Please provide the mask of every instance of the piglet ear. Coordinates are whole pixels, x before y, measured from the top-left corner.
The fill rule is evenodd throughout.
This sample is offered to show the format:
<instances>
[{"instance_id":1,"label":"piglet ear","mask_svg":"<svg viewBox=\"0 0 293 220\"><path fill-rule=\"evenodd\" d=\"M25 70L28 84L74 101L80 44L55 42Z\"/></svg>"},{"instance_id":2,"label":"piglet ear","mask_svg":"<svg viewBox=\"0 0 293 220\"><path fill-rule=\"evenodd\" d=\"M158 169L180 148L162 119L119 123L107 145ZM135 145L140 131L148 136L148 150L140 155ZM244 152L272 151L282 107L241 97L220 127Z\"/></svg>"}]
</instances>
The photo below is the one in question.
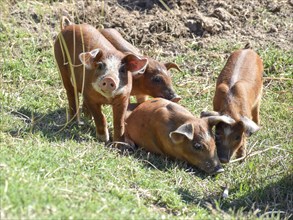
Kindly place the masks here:
<instances>
[{"instance_id":1,"label":"piglet ear","mask_svg":"<svg viewBox=\"0 0 293 220\"><path fill-rule=\"evenodd\" d=\"M205 118L208 120L209 127L210 125L211 127L216 125L221 122L225 123L230 125L235 123L235 120L230 117L231 116L222 115L220 116L209 116Z\"/></svg>"},{"instance_id":2,"label":"piglet ear","mask_svg":"<svg viewBox=\"0 0 293 220\"><path fill-rule=\"evenodd\" d=\"M82 64L88 69L94 69L96 66L96 64L99 59L102 55L102 51L101 50L97 48L89 52L84 52L79 54L79 58Z\"/></svg>"},{"instance_id":3,"label":"piglet ear","mask_svg":"<svg viewBox=\"0 0 293 220\"><path fill-rule=\"evenodd\" d=\"M146 58L140 57L136 55L132 54L128 54L123 58L122 63L125 63L126 65L126 69L131 72L133 76L139 74L144 73L145 70L148 64L148 59Z\"/></svg>"},{"instance_id":4,"label":"piglet ear","mask_svg":"<svg viewBox=\"0 0 293 220\"><path fill-rule=\"evenodd\" d=\"M73 24L66 16L62 16L61 18L60 25L62 31L65 27L66 27L70 25L74 25Z\"/></svg>"},{"instance_id":5,"label":"piglet ear","mask_svg":"<svg viewBox=\"0 0 293 220\"><path fill-rule=\"evenodd\" d=\"M188 123L189 124L184 124L178 127L176 130L169 133L169 136L174 144L176 144L180 143L184 141L184 138L186 138L191 141L192 139L193 141L194 132L194 128L192 124Z\"/></svg>"},{"instance_id":6,"label":"piglet ear","mask_svg":"<svg viewBox=\"0 0 293 220\"><path fill-rule=\"evenodd\" d=\"M243 117L241 117L241 122L243 123L245 130L246 136L251 136L251 135L261 129L260 128L254 121L253 121L245 116Z\"/></svg>"},{"instance_id":7,"label":"piglet ear","mask_svg":"<svg viewBox=\"0 0 293 220\"><path fill-rule=\"evenodd\" d=\"M169 62L164 64L167 69L168 70L172 68L173 68L181 72L182 72L182 71L177 64L172 62Z\"/></svg>"},{"instance_id":8,"label":"piglet ear","mask_svg":"<svg viewBox=\"0 0 293 220\"><path fill-rule=\"evenodd\" d=\"M215 111L202 111L200 115L201 118L205 117L214 116L220 116L220 113Z\"/></svg>"}]
</instances>

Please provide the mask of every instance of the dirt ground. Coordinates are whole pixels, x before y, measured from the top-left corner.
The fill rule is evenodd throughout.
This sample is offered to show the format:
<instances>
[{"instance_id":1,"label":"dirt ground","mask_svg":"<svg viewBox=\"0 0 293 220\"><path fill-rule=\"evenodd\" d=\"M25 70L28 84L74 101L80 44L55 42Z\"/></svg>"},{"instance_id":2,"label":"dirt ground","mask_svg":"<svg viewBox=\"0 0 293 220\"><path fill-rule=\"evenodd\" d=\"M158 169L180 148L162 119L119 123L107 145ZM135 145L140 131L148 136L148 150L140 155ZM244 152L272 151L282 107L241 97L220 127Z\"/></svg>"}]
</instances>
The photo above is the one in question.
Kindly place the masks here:
<instances>
[{"instance_id":1,"label":"dirt ground","mask_svg":"<svg viewBox=\"0 0 293 220\"><path fill-rule=\"evenodd\" d=\"M293 45L293 0L246 0L240 1L226 0L109 0L77 0L70 4L66 1L60 1L51 3L51 7L54 11L53 15L45 16L41 15L32 8L30 10L30 22L21 11L13 10L11 15L23 17L23 21L18 24L36 32L45 27L49 27L52 34L51 39L56 37L60 30L59 23L61 16L67 16L76 23L81 23L86 22L96 27L112 27L118 29L121 34L130 42L142 50L145 55L152 55L164 57L193 53L193 50L197 50L201 48L210 48L218 42L234 45L245 45L248 41L252 47L256 49L260 48L264 49L269 46L273 46L288 51L292 51ZM51 47L46 38L40 45ZM223 51L223 53L228 53L232 51Z\"/></svg>"},{"instance_id":2,"label":"dirt ground","mask_svg":"<svg viewBox=\"0 0 293 220\"><path fill-rule=\"evenodd\" d=\"M166 54L172 53L175 55L178 53L184 53L190 48L186 45L192 44L198 47L203 47L207 44L223 39L232 42L249 42L256 47L264 47L272 44L285 50L292 50L293 40L293 0L285 1L259 0L245 0L241 1L227 0L211 0L207 1L197 0L114 0L110 1L99 1L94 3L91 1L80 1L79 8L76 13L75 22L84 21L98 27L114 27L118 29L128 41L141 48L151 49L160 46L164 48ZM71 17L71 13L63 9L62 13Z\"/></svg>"}]
</instances>

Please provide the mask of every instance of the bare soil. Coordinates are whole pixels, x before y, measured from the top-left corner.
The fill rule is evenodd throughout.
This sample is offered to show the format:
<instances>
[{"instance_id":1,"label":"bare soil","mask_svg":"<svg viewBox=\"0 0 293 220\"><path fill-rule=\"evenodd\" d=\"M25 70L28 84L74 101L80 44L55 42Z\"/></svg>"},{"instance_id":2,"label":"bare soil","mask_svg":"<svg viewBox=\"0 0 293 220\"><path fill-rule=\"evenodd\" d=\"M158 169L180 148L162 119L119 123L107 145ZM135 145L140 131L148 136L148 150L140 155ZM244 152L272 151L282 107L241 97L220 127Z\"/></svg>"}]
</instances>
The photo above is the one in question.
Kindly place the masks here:
<instances>
[{"instance_id":1,"label":"bare soil","mask_svg":"<svg viewBox=\"0 0 293 220\"><path fill-rule=\"evenodd\" d=\"M106 28L110 27L118 29L125 38L139 48L147 55L159 55L163 57L174 56L192 53L192 49L211 48L219 42L234 45L244 45L249 42L252 47L257 49L260 48L264 49L269 46L273 46L286 51L292 51L293 45L293 0L244 0L240 1L230 0L209 0L205 1L201 0L101 0L97 1L85 0L77 0L72 3L60 1L51 3L50 6L53 10L53 15L41 15L32 7L30 10L30 20L27 20L27 15L20 11L12 9L11 15L23 17L22 21L18 24L38 33L44 27L49 27L54 38L60 30L59 23L61 15L67 16L76 23L86 22L98 28ZM42 42L42 47L51 45L46 42Z\"/></svg>"},{"instance_id":2,"label":"bare soil","mask_svg":"<svg viewBox=\"0 0 293 220\"><path fill-rule=\"evenodd\" d=\"M78 10L75 18L76 22L84 21L99 27L113 27L118 29L128 41L141 48L150 48L163 47L166 53L185 53L189 44L197 44L200 48L217 40L227 40L227 42L249 42L256 47L264 47L272 44L286 50L292 50L293 40L293 1L251 0L236 1L232 0L211 0L207 1L197 0L114 0L112 1L101 1L98 3L88 3L83 1L82 10ZM70 12L63 11L70 16Z\"/></svg>"}]
</instances>

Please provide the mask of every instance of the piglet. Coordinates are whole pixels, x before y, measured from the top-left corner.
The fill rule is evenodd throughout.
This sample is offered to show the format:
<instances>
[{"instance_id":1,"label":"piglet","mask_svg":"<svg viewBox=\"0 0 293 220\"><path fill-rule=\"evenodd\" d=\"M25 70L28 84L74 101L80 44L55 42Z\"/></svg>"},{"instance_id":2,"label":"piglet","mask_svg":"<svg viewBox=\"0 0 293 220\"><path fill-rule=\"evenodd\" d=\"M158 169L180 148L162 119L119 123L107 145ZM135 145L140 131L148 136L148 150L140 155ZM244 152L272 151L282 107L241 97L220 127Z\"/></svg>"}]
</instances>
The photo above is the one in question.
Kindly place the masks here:
<instances>
[{"instance_id":1,"label":"piglet","mask_svg":"<svg viewBox=\"0 0 293 220\"><path fill-rule=\"evenodd\" d=\"M66 18L61 18L61 30L55 42L54 49L55 58L61 74L62 79L66 92L69 104L69 109L70 119L76 116L79 121L79 94L83 94L84 105L93 117L95 122L97 137L102 141L109 142L109 135L107 127L107 123L101 109L104 104L112 105L114 130L114 141L123 141L125 128L124 123L126 110L129 102L129 98L132 87L132 75L144 69L147 64L147 60L131 53L126 55L119 51L95 28L87 24L76 25L72 23Z\"/></svg>"},{"instance_id":2,"label":"piglet","mask_svg":"<svg viewBox=\"0 0 293 220\"><path fill-rule=\"evenodd\" d=\"M143 70L133 78L133 85L131 95L136 96L138 103L140 103L146 100L148 95L154 97L159 97L163 98L177 102L181 99L179 95L177 95L173 88L172 83L171 76L169 70L173 68L181 71L179 67L175 63L169 62L164 64L147 56L148 64L144 70ZM141 55L138 49L123 38L117 30L110 28L100 30L103 35L109 40L116 49L124 53L132 53L137 55Z\"/></svg>"},{"instance_id":3,"label":"piglet","mask_svg":"<svg viewBox=\"0 0 293 220\"><path fill-rule=\"evenodd\" d=\"M216 127L216 142L219 158L222 163L228 163L233 155L236 154L237 159L246 156L246 138L260 129L258 125L260 121L259 118L260 102L262 94L263 84L263 64L261 59L252 49L241 49L232 53L220 74L217 81L215 95L213 101L214 112L202 112L202 117L214 115L213 116L225 115L229 116L235 120L235 123L231 124L221 122Z\"/></svg>"},{"instance_id":4,"label":"piglet","mask_svg":"<svg viewBox=\"0 0 293 220\"><path fill-rule=\"evenodd\" d=\"M226 116L212 116L204 118L197 118L186 109L178 104L162 98L156 98L154 99L145 101L137 106L129 115L126 120L126 141L131 145L136 145L151 152L167 155L179 159L184 160L210 174L222 172L224 171L220 164L216 151L214 139L212 132L212 127L221 122L229 124L234 123L234 120Z\"/></svg>"}]
</instances>

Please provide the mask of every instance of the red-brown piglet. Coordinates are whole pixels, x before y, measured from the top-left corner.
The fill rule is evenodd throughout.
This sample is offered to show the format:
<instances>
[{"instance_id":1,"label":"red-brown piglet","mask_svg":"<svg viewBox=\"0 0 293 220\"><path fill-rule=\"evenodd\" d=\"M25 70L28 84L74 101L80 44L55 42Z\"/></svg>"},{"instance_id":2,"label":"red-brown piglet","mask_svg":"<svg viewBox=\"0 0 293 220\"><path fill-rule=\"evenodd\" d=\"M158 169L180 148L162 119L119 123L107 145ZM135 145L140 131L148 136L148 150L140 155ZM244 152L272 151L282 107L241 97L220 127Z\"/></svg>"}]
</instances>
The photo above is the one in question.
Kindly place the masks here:
<instances>
[{"instance_id":1,"label":"red-brown piglet","mask_svg":"<svg viewBox=\"0 0 293 220\"><path fill-rule=\"evenodd\" d=\"M168 71L173 68L181 71L179 67L175 63L171 62L166 63L162 63L150 57L146 57L148 60L148 64L144 70L137 74L133 78L133 85L131 95L136 96L137 102L140 103L146 100L148 95L154 97L159 97L164 98L170 100L174 102L178 102L181 98L174 90L172 84L171 75ZM142 56L141 55L138 49L123 38L121 34L115 29L111 28L107 28L99 30L112 44L116 49L124 53L131 53Z\"/></svg>"},{"instance_id":2,"label":"red-brown piglet","mask_svg":"<svg viewBox=\"0 0 293 220\"><path fill-rule=\"evenodd\" d=\"M77 25L72 23L66 18L61 18L61 30L55 42L54 49L55 58L61 74L62 79L66 92L69 104L69 112L70 118L77 116L79 121L79 102L78 100L79 94L83 94L84 104L89 114L93 116L96 127L97 138L105 142L109 141L109 136L106 119L102 112L102 105L107 104L112 105L113 115L114 136L112 140L117 141L124 140L125 120L126 110L129 102L129 98L132 87L132 75L136 74L146 68L147 60L131 53L126 55L118 50L95 28L87 24L83 24Z\"/></svg>"},{"instance_id":3,"label":"red-brown piglet","mask_svg":"<svg viewBox=\"0 0 293 220\"><path fill-rule=\"evenodd\" d=\"M148 151L166 155L186 161L210 174L222 172L224 171L218 158L216 148L212 131L212 127L217 124L222 122L230 124L236 122L228 116L213 116L202 118L197 118L185 108L178 104L162 98L154 98L156 99L148 100L140 104L127 116L126 123L126 140L131 146L136 145Z\"/></svg>"},{"instance_id":4,"label":"red-brown piglet","mask_svg":"<svg viewBox=\"0 0 293 220\"><path fill-rule=\"evenodd\" d=\"M220 74L217 81L215 95L213 101L213 112L202 112L202 117L214 115L226 115L235 120L235 124L219 123L216 127L216 145L219 158L222 163L228 163L233 155L236 154L237 159L246 156L246 138L260 129L259 125L260 121L259 118L260 102L262 94L263 84L263 64L261 59L256 52L250 49L241 49L232 53Z\"/></svg>"}]
</instances>

